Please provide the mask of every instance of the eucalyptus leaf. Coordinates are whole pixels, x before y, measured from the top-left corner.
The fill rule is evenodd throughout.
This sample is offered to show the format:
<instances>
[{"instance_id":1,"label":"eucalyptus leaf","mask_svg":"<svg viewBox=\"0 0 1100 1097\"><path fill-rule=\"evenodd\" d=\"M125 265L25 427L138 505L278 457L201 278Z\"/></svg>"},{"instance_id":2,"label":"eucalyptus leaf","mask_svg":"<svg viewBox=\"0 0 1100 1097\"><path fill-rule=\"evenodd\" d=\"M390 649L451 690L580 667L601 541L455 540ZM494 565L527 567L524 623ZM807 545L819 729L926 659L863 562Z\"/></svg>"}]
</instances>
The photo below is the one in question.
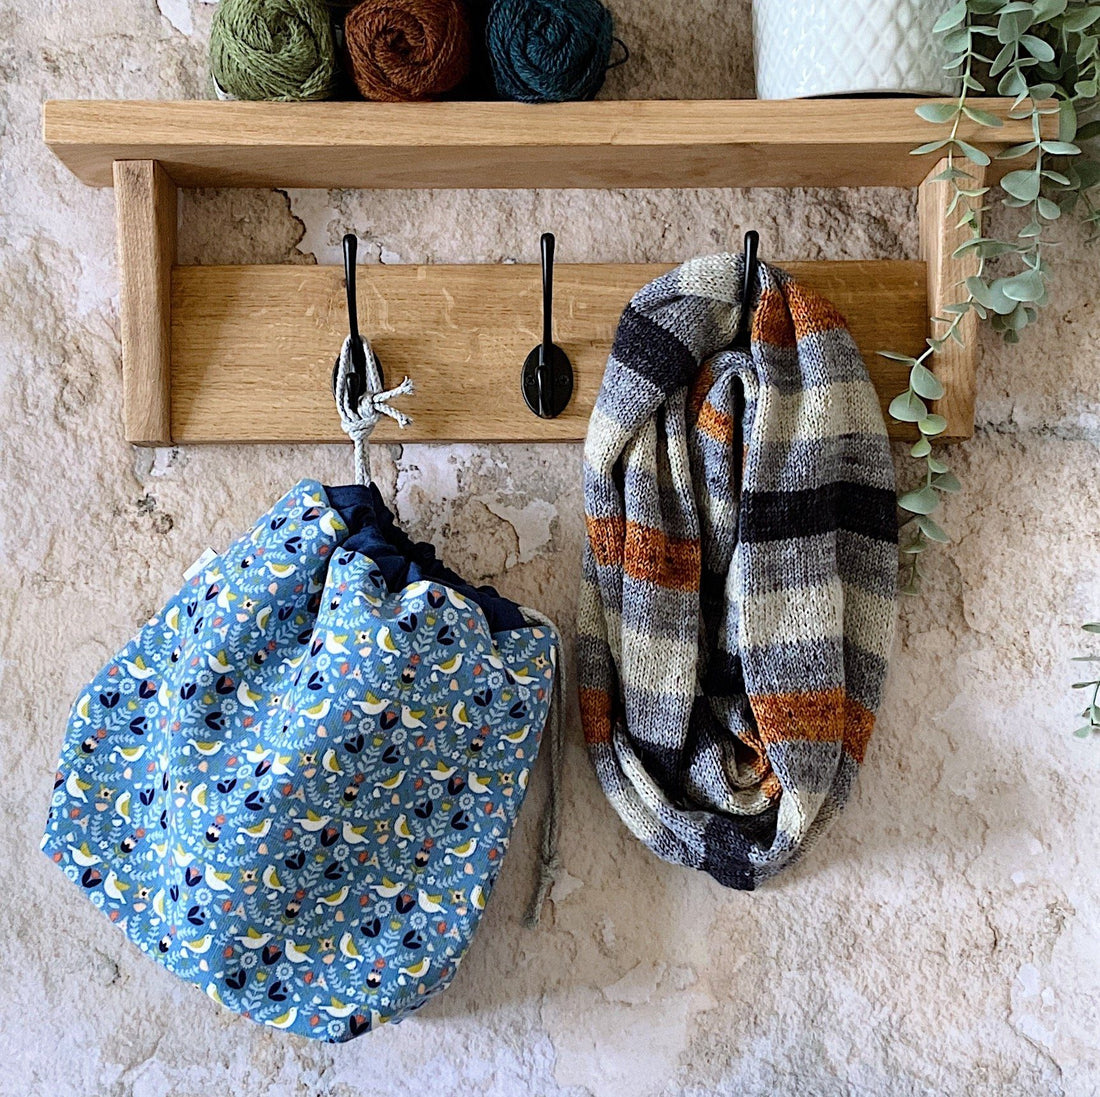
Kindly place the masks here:
<instances>
[{"instance_id":1,"label":"eucalyptus leaf","mask_svg":"<svg viewBox=\"0 0 1100 1097\"><path fill-rule=\"evenodd\" d=\"M922 437L910 448L910 455L915 458L923 458L928 456L932 450L931 444L927 438Z\"/></svg>"},{"instance_id":2,"label":"eucalyptus leaf","mask_svg":"<svg viewBox=\"0 0 1100 1097\"><path fill-rule=\"evenodd\" d=\"M1090 622L1081 626L1082 630L1094 634L1100 634L1100 622Z\"/></svg>"},{"instance_id":3,"label":"eucalyptus leaf","mask_svg":"<svg viewBox=\"0 0 1100 1097\"><path fill-rule=\"evenodd\" d=\"M1095 729L1092 725L1085 725L1076 729L1074 733L1075 737L1084 739L1083 738L1088 738Z\"/></svg>"},{"instance_id":4,"label":"eucalyptus leaf","mask_svg":"<svg viewBox=\"0 0 1100 1097\"><path fill-rule=\"evenodd\" d=\"M1001 186L1007 193L1024 202L1034 201L1038 197L1041 186L1041 177L1037 171L1023 169L1007 173L1001 180Z\"/></svg>"},{"instance_id":5,"label":"eucalyptus leaf","mask_svg":"<svg viewBox=\"0 0 1100 1097\"><path fill-rule=\"evenodd\" d=\"M950 543L950 538L946 533L932 518L927 515L923 515L917 519L918 526L923 534L930 540L942 544Z\"/></svg>"},{"instance_id":6,"label":"eucalyptus leaf","mask_svg":"<svg viewBox=\"0 0 1100 1097\"><path fill-rule=\"evenodd\" d=\"M902 422L919 423L927 414L927 408L923 401L912 391L907 390L893 399L888 410L890 415L895 419Z\"/></svg>"},{"instance_id":7,"label":"eucalyptus leaf","mask_svg":"<svg viewBox=\"0 0 1100 1097\"><path fill-rule=\"evenodd\" d=\"M935 477L932 482L932 486L941 491L948 493L955 493L961 490L962 485L956 476L951 471L947 471Z\"/></svg>"},{"instance_id":8,"label":"eucalyptus leaf","mask_svg":"<svg viewBox=\"0 0 1100 1097\"><path fill-rule=\"evenodd\" d=\"M978 248L979 254L984 258L995 258L999 256L1019 252L1018 246L1009 242L992 240L988 240L981 243Z\"/></svg>"},{"instance_id":9,"label":"eucalyptus leaf","mask_svg":"<svg viewBox=\"0 0 1100 1097\"><path fill-rule=\"evenodd\" d=\"M1100 17L1100 9L1094 4L1085 4L1079 9L1067 15L1063 24L1063 29L1071 33L1075 33L1085 30L1096 22Z\"/></svg>"},{"instance_id":10,"label":"eucalyptus leaf","mask_svg":"<svg viewBox=\"0 0 1100 1097\"><path fill-rule=\"evenodd\" d=\"M972 275L965 280L965 284L968 291L973 299L988 308L992 307L992 296L989 285L980 277L976 275Z\"/></svg>"},{"instance_id":11,"label":"eucalyptus leaf","mask_svg":"<svg viewBox=\"0 0 1100 1097\"><path fill-rule=\"evenodd\" d=\"M967 0L960 0L950 8L936 21L933 27L933 33L941 33L951 29L963 23L967 15Z\"/></svg>"},{"instance_id":12,"label":"eucalyptus leaf","mask_svg":"<svg viewBox=\"0 0 1100 1097\"><path fill-rule=\"evenodd\" d=\"M956 138L954 142L959 151L968 159L979 166L987 166L991 163L991 159L988 154L967 142L963 140Z\"/></svg>"},{"instance_id":13,"label":"eucalyptus leaf","mask_svg":"<svg viewBox=\"0 0 1100 1097\"><path fill-rule=\"evenodd\" d=\"M959 112L960 108L955 103L947 103L931 102L922 104L916 108L917 115L926 121L934 123L945 123L953 119Z\"/></svg>"},{"instance_id":14,"label":"eucalyptus leaf","mask_svg":"<svg viewBox=\"0 0 1100 1097\"><path fill-rule=\"evenodd\" d=\"M1052 155L1063 156L1076 156L1081 153L1081 149L1075 144L1067 141L1055 140L1045 140L1041 142L1041 148L1046 152Z\"/></svg>"},{"instance_id":15,"label":"eucalyptus leaf","mask_svg":"<svg viewBox=\"0 0 1100 1097\"><path fill-rule=\"evenodd\" d=\"M1039 148L1039 142L1031 141L1007 147L999 153L997 158L1005 160L1016 159L1029 155Z\"/></svg>"},{"instance_id":16,"label":"eucalyptus leaf","mask_svg":"<svg viewBox=\"0 0 1100 1097\"><path fill-rule=\"evenodd\" d=\"M943 433L946 429L947 424L946 420L942 415L936 414L929 414L918 421L918 428L923 435L933 437Z\"/></svg>"},{"instance_id":17,"label":"eucalyptus leaf","mask_svg":"<svg viewBox=\"0 0 1100 1097\"><path fill-rule=\"evenodd\" d=\"M948 137L940 140L928 142L919 146L911 151L911 155L919 156L938 151L942 149L950 143Z\"/></svg>"},{"instance_id":18,"label":"eucalyptus leaf","mask_svg":"<svg viewBox=\"0 0 1100 1097\"><path fill-rule=\"evenodd\" d=\"M1002 290L1006 297L1017 302L1036 301L1042 296L1044 289L1042 277L1037 271L1029 270L1010 278L1004 279L1001 285Z\"/></svg>"},{"instance_id":19,"label":"eucalyptus leaf","mask_svg":"<svg viewBox=\"0 0 1100 1097\"><path fill-rule=\"evenodd\" d=\"M938 458L930 457L927 462L929 468L933 473L940 474L948 472L948 466Z\"/></svg>"},{"instance_id":20,"label":"eucalyptus leaf","mask_svg":"<svg viewBox=\"0 0 1100 1097\"><path fill-rule=\"evenodd\" d=\"M1070 143L1076 137L1078 124L1077 113L1074 103L1068 99L1059 102L1059 139Z\"/></svg>"},{"instance_id":21,"label":"eucalyptus leaf","mask_svg":"<svg viewBox=\"0 0 1100 1097\"><path fill-rule=\"evenodd\" d=\"M939 504L939 500L934 490L929 487L926 487L904 493L898 500L899 507L916 515L924 516L935 510Z\"/></svg>"},{"instance_id":22,"label":"eucalyptus leaf","mask_svg":"<svg viewBox=\"0 0 1100 1097\"><path fill-rule=\"evenodd\" d=\"M1024 8L1030 9L1029 5L1021 5L1014 7L1010 4L1001 8L997 26L997 40L1005 44L1005 49L1012 50L1011 56L1015 54L1013 48L1020 40L1024 31L1030 24L1024 16ZM998 57L998 62L1002 62L1003 51Z\"/></svg>"},{"instance_id":23,"label":"eucalyptus leaf","mask_svg":"<svg viewBox=\"0 0 1100 1097\"><path fill-rule=\"evenodd\" d=\"M910 386L920 397L933 400L940 399L944 394L944 387L934 373L925 366L919 362L914 364L911 370L909 380Z\"/></svg>"},{"instance_id":24,"label":"eucalyptus leaf","mask_svg":"<svg viewBox=\"0 0 1100 1097\"><path fill-rule=\"evenodd\" d=\"M1055 51L1051 45L1037 36L1029 34L1023 34L1020 39L1021 44L1033 57L1042 62L1054 61Z\"/></svg>"},{"instance_id":25,"label":"eucalyptus leaf","mask_svg":"<svg viewBox=\"0 0 1100 1097\"><path fill-rule=\"evenodd\" d=\"M1033 18L1036 23L1047 22L1063 14L1068 6L1068 0L1034 0L1033 7Z\"/></svg>"},{"instance_id":26,"label":"eucalyptus leaf","mask_svg":"<svg viewBox=\"0 0 1100 1097\"><path fill-rule=\"evenodd\" d=\"M1027 93L1027 80L1019 69L1010 69L1004 73L996 89L1001 96L1014 97Z\"/></svg>"},{"instance_id":27,"label":"eucalyptus leaf","mask_svg":"<svg viewBox=\"0 0 1100 1097\"><path fill-rule=\"evenodd\" d=\"M1044 197L1040 197L1037 202L1037 208L1040 215L1047 220L1057 220L1061 215L1061 209L1057 204L1051 200Z\"/></svg>"},{"instance_id":28,"label":"eucalyptus leaf","mask_svg":"<svg viewBox=\"0 0 1100 1097\"><path fill-rule=\"evenodd\" d=\"M972 120L980 124L989 128L998 128L1003 126L1003 120L990 112L969 106L963 106L962 110L965 115Z\"/></svg>"},{"instance_id":29,"label":"eucalyptus leaf","mask_svg":"<svg viewBox=\"0 0 1100 1097\"><path fill-rule=\"evenodd\" d=\"M1024 329L1030 321L1027 311L1020 303L1005 319L1007 327L1011 332L1018 333Z\"/></svg>"},{"instance_id":30,"label":"eucalyptus leaf","mask_svg":"<svg viewBox=\"0 0 1100 1097\"><path fill-rule=\"evenodd\" d=\"M943 45L949 53L959 53L964 55L968 52L970 45L970 32L966 27L945 32L943 39Z\"/></svg>"}]
</instances>

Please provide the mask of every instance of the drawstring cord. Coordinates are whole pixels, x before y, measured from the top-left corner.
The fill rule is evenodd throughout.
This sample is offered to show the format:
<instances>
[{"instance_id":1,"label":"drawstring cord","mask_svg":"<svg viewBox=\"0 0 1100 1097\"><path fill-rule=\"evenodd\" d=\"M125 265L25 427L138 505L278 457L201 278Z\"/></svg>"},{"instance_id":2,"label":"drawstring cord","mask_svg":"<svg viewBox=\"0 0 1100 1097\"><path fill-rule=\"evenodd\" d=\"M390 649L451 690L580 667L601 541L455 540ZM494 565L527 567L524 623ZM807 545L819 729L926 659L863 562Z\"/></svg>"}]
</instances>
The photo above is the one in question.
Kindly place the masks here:
<instances>
[{"instance_id":1,"label":"drawstring cord","mask_svg":"<svg viewBox=\"0 0 1100 1097\"><path fill-rule=\"evenodd\" d=\"M565 664L559 640L548 716L549 738L550 785L542 825L540 844L539 871L536 886L524 920L528 929L538 926L546 899L562 868L559 847L562 819L563 773L565 738L564 698L565 694ZM555 636L561 636L551 620L536 611L523 607L522 612L528 620L552 629Z\"/></svg>"},{"instance_id":2,"label":"drawstring cord","mask_svg":"<svg viewBox=\"0 0 1100 1097\"><path fill-rule=\"evenodd\" d=\"M367 443L382 414L392 418L402 430L411 423L410 417L389 403L394 397L413 393L413 382L406 376L398 386L382 391L382 376L377 360L369 343L364 339L360 339L366 363L366 391L353 407L348 397L347 379L355 370L352 358L352 340L350 334L344 341L338 362L335 381L336 401L342 428L353 442L357 484L371 484L369 456Z\"/></svg>"}]
</instances>

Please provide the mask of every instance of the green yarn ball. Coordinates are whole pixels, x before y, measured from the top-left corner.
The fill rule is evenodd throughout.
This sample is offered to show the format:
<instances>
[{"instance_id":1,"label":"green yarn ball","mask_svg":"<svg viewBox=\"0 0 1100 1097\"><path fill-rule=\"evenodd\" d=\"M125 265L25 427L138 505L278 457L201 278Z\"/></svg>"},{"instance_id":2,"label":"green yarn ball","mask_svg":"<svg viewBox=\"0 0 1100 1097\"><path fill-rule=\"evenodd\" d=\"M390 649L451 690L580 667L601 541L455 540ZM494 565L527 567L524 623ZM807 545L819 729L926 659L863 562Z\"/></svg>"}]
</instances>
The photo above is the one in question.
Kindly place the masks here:
<instances>
[{"instance_id":1,"label":"green yarn ball","mask_svg":"<svg viewBox=\"0 0 1100 1097\"><path fill-rule=\"evenodd\" d=\"M227 95L243 100L299 101L330 98L335 91L338 74L335 45L329 13L324 0L221 0L212 23L210 49L211 72L219 89Z\"/></svg>"}]
</instances>

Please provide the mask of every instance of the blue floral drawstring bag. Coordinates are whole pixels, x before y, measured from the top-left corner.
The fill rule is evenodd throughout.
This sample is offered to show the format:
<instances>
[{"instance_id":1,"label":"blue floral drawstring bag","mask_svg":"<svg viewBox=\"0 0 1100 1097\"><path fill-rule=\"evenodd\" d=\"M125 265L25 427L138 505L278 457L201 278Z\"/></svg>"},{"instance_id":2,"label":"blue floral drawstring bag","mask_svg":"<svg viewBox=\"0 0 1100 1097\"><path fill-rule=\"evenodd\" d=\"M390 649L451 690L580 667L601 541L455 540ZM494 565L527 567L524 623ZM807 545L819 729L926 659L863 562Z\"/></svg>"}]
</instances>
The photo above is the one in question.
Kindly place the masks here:
<instances>
[{"instance_id":1,"label":"blue floral drawstring bag","mask_svg":"<svg viewBox=\"0 0 1100 1097\"><path fill-rule=\"evenodd\" d=\"M42 848L78 888L145 953L222 1004L257 1022L327 1041L345 1041L417 1008L450 983L480 920L527 788L556 685L558 638L549 621L484 587L473 587L442 565L430 545L414 543L399 529L367 472L366 438L381 412L408 421L387 402L409 383L385 393L369 346L364 343L372 386L355 408L341 405L343 423L355 441L361 483L344 488L302 480L219 556L200 562L179 591L96 676L72 706ZM543 873L532 911L536 918L553 869L556 811L544 836ZM339 369L352 369L346 342ZM560 742L554 738L552 764L560 765Z\"/></svg>"}]
</instances>

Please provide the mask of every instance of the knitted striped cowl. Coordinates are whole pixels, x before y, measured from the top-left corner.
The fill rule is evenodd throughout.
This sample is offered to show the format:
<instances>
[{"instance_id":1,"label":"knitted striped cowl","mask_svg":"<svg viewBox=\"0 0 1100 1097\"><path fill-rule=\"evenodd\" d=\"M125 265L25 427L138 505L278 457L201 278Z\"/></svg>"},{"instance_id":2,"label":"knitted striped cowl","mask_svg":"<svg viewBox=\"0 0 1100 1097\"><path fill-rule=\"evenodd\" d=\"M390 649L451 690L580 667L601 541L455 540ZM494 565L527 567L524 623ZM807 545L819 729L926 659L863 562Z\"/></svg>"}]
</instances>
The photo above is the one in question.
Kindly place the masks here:
<instances>
[{"instance_id":1,"label":"knitted striped cowl","mask_svg":"<svg viewBox=\"0 0 1100 1097\"><path fill-rule=\"evenodd\" d=\"M869 738L886 671L895 613L897 532L893 468L881 409L845 321L828 302L778 269L761 264L749 351L730 350L741 309L742 257L719 254L690 261L639 290L621 317L585 446L586 545L577 625L582 723L600 783L628 828L661 858L707 871L725 886L750 890L792 862L828 825L847 799Z\"/></svg>"}]
</instances>

